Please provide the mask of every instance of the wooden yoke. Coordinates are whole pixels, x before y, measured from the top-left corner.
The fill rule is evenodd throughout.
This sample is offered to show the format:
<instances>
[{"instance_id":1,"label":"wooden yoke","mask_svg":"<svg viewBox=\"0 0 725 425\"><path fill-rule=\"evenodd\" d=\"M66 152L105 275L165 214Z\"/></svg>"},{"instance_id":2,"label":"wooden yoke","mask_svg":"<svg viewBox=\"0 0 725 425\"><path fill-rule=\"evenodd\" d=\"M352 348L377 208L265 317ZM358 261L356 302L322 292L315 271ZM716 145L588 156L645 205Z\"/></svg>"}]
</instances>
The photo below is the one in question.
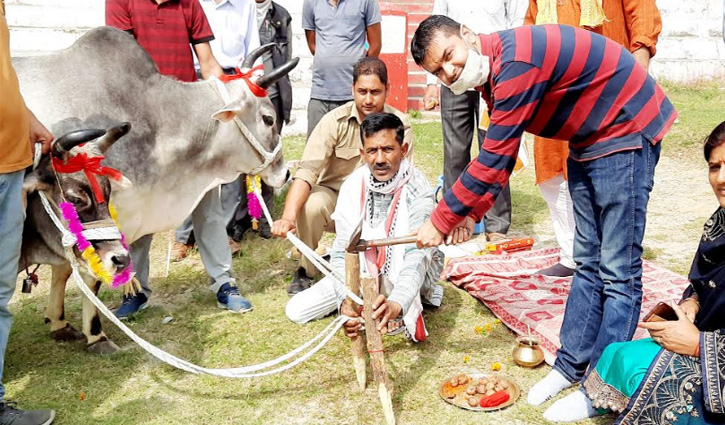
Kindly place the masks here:
<instances>
[{"instance_id":1,"label":"wooden yoke","mask_svg":"<svg viewBox=\"0 0 725 425\"><path fill-rule=\"evenodd\" d=\"M360 334L356 337L351 339L351 343L353 358L353 364L358 384L361 391L364 391L366 386L366 355L364 335ZM360 262L358 253L345 252L346 287L354 294L360 294ZM359 306L349 298L344 301L351 304L354 310L359 311Z\"/></svg>"},{"instance_id":2,"label":"wooden yoke","mask_svg":"<svg viewBox=\"0 0 725 425\"><path fill-rule=\"evenodd\" d=\"M379 321L372 319L373 305L379 294L379 283L377 277L363 276L362 281L363 296L364 306L363 315L365 322L366 335L368 352L370 353L371 365L374 379L378 387L378 391L387 425L395 425L395 418L392 403L392 388L384 356L383 347L382 334L377 328Z\"/></svg>"}]
</instances>

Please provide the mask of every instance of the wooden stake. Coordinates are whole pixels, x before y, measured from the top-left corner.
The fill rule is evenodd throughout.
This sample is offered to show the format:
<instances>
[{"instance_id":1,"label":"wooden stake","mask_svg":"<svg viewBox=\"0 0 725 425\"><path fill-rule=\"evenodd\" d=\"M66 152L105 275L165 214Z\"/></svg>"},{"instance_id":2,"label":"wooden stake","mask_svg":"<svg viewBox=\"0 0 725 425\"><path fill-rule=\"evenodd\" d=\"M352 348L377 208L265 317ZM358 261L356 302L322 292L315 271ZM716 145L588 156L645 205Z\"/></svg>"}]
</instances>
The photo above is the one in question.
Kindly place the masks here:
<instances>
[{"instance_id":1,"label":"wooden stake","mask_svg":"<svg viewBox=\"0 0 725 425\"><path fill-rule=\"evenodd\" d=\"M351 339L351 345L353 357L353 365L360 390L364 392L366 385L366 354L364 334ZM360 265L359 254L346 252L345 257L346 283L347 288L354 294L359 294L360 288ZM345 302L351 303L354 307L358 305L348 298Z\"/></svg>"},{"instance_id":2,"label":"wooden stake","mask_svg":"<svg viewBox=\"0 0 725 425\"><path fill-rule=\"evenodd\" d=\"M363 293L364 309L363 314L365 321L365 325L368 351L370 355L371 367L374 379L378 387L378 391L387 425L395 425L395 419L392 402L392 393L393 389L389 377L383 351L382 333L377 329L380 320L372 320L373 304L379 294L379 286L377 278L365 276L361 279Z\"/></svg>"}]
</instances>

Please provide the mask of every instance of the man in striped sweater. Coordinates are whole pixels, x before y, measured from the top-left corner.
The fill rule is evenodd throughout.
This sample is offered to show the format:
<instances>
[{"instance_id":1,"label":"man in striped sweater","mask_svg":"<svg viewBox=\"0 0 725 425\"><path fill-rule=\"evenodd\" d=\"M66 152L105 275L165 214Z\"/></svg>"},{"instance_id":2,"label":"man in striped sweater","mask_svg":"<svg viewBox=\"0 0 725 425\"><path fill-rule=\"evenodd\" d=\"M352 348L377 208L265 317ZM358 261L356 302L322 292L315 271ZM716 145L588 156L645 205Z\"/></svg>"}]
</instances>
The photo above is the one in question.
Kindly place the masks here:
<instances>
[{"instance_id":1,"label":"man in striped sweater","mask_svg":"<svg viewBox=\"0 0 725 425\"><path fill-rule=\"evenodd\" d=\"M569 188L573 203L577 231L574 244L574 257L577 265L561 331L562 348L558 352L553 371L530 390L528 399L531 404L537 405L583 379L589 365L594 366L607 344L631 339L638 321L641 303L642 248L647 204L660 151L660 142L676 118L676 111L661 89L629 52L616 43L600 35L564 25L528 26L480 36L447 17L434 15L420 24L411 43L413 59L455 92L475 87L489 106L491 123L480 153L441 201L429 220L418 231L418 246L425 247L438 245L457 228L479 220L491 206L511 175L523 131L544 137L569 141ZM594 415L594 410L584 393L576 392L544 413L551 420L564 420Z\"/></svg>"}]
</instances>

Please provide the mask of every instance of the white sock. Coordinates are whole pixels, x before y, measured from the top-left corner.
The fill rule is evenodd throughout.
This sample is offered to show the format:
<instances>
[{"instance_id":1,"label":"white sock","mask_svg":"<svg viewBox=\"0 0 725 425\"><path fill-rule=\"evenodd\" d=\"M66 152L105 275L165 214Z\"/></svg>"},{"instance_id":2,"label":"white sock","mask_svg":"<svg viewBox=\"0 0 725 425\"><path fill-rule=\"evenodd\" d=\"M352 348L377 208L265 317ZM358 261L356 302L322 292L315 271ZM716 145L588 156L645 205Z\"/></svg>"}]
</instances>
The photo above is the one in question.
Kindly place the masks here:
<instances>
[{"instance_id":1,"label":"white sock","mask_svg":"<svg viewBox=\"0 0 725 425\"><path fill-rule=\"evenodd\" d=\"M587 397L583 391L577 391L556 402L545 411L543 415L545 419L554 422L570 422L579 421L596 416L597 409L593 407L592 400Z\"/></svg>"},{"instance_id":2,"label":"white sock","mask_svg":"<svg viewBox=\"0 0 725 425\"><path fill-rule=\"evenodd\" d=\"M530 405L536 406L540 405L563 390L574 385L574 384L568 381L561 373L554 369L549 374L530 389L528 395L527 400Z\"/></svg>"}]
</instances>

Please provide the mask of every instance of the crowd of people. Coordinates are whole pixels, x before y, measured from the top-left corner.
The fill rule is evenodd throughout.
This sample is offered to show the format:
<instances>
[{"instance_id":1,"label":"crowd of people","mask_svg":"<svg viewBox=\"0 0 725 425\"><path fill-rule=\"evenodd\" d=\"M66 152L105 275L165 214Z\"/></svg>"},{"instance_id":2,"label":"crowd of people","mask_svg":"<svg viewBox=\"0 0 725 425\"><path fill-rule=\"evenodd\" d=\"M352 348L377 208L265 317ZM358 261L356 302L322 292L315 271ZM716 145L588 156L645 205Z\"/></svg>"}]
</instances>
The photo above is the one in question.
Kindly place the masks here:
<instances>
[{"instance_id":1,"label":"crowd of people","mask_svg":"<svg viewBox=\"0 0 725 425\"><path fill-rule=\"evenodd\" d=\"M725 342L723 318L725 195L725 122L707 137L704 150L712 187L721 206L707 223L689 277L691 284L674 310L678 320L644 324L653 338L629 343L640 318L642 291L642 249L647 207L662 142L678 113L647 70L663 24L654 0L494 0L490 1L434 0L433 14L417 27L410 48L413 60L429 74L423 102L425 109L440 108L444 197L437 203L428 180L415 165L413 135L408 115L386 104L390 88L387 66L381 59L381 14L377 0L304 0L302 22L307 45L314 58L307 114L307 140L279 218L271 224L262 219L257 230L264 238L295 232L306 245L317 250L324 232L336 233L328 257L332 267L344 276L345 251L357 226L366 240L417 234L417 243L366 251L360 269L379 279L381 294L372 307L382 333L405 333L415 343L428 337L422 312L425 305L439 307L444 293L438 282L444 259L437 246L470 240L476 224L483 221L487 241L504 240L511 224L512 204L508 185L524 131L535 135L534 153L537 185L548 206L561 255L559 263L538 273L573 278L561 333L562 344L552 371L528 391L527 402L535 407L580 382L580 389L553 403L543 415L554 422L576 421L611 411L621 414L616 423L673 423L725 423ZM187 83L239 73L242 61L263 44L274 43L276 47L255 59L253 67L271 71L292 57L292 18L286 9L272 0L106 0L106 24L127 32L148 52L162 74ZM54 137L24 105L11 64L4 4L0 2L0 83L4 98L0 106L0 339L0 375L12 317L7 306L15 288L22 233L21 185L36 141L47 151ZM253 310L251 302L240 293L232 273L232 255L241 249L241 236L253 227L246 195L246 175L206 193L190 216L176 231L173 258L181 262L196 244L219 307L238 314ZM317 268L303 255L288 286L287 317L300 324L340 311L351 317L360 316L329 276L320 278ZM149 255L153 234L133 242L131 252L141 290L125 296L115 314L122 320L147 307L152 292L149 283ZM268 88L278 134L291 119L293 89L288 76ZM0 405L0 424L51 424L55 414L49 410L23 411L4 401ZM363 322L354 318L345 324L345 335L355 337ZM273 189L263 184L263 201L273 211ZM472 162L470 152L474 139L480 149Z\"/></svg>"}]
</instances>

